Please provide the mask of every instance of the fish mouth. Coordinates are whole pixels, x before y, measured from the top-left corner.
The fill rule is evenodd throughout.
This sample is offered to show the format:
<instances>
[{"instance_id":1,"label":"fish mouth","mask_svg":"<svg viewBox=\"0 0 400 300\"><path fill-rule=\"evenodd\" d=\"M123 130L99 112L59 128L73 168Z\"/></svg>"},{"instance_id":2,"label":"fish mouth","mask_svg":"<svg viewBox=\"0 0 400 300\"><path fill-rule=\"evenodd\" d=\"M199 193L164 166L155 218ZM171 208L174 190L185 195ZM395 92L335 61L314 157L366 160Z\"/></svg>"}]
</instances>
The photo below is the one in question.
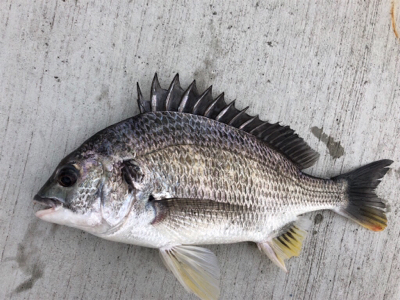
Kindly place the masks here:
<instances>
[{"instance_id":1,"label":"fish mouth","mask_svg":"<svg viewBox=\"0 0 400 300\"><path fill-rule=\"evenodd\" d=\"M45 209L37 211L35 215L40 218L47 214L51 213L57 210L63 206L64 201L61 200L56 198L41 197L40 195L35 195L33 201L34 199L34 202L39 204L46 207L45 208Z\"/></svg>"}]
</instances>

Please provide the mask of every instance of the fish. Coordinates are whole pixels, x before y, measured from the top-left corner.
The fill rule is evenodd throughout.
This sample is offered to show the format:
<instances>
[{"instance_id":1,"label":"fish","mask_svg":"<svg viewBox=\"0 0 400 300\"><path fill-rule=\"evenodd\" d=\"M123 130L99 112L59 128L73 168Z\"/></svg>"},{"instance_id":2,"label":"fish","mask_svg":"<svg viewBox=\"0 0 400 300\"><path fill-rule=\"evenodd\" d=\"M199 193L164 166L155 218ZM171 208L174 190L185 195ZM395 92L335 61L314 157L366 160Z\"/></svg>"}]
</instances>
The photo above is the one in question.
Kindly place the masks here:
<instances>
[{"instance_id":1,"label":"fish","mask_svg":"<svg viewBox=\"0 0 400 300\"><path fill-rule=\"evenodd\" d=\"M104 239L158 249L163 262L187 291L193 293L202 299L218 299L220 292L220 273L217 256L202 245L255 242L260 250L277 266L286 271L285 261L294 256L299 256L310 222L304 214L320 210L331 210L373 231L383 231L387 225L387 202L377 196L375 190L393 162L387 158L373 162L352 171L327 179L307 175L304 171L315 163L320 156L288 126L268 122L246 113L247 107L241 110L237 109L234 102L226 103L223 93L213 99L211 86L200 94L194 80L185 90L181 87L177 73L168 89L162 89L156 73L151 86L150 99L145 99L137 83L139 114L108 127L92 136L60 162L48 180L34 197L35 202L42 204L45 208L36 212L36 216L44 221L77 228Z\"/></svg>"}]
</instances>

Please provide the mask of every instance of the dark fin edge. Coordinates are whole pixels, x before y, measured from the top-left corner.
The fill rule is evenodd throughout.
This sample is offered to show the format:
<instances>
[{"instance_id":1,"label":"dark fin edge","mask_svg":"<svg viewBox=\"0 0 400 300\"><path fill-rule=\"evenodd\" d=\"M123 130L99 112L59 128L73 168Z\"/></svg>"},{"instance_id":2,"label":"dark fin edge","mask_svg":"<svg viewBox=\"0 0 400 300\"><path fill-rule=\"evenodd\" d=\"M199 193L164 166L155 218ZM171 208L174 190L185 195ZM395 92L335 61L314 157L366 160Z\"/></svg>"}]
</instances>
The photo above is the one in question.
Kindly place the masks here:
<instances>
[{"instance_id":1,"label":"dark fin edge","mask_svg":"<svg viewBox=\"0 0 400 300\"><path fill-rule=\"evenodd\" d=\"M385 159L370 163L353 171L331 178L336 181L347 181L348 186L347 189L348 203L346 206L335 209L336 212L354 221L367 229L374 231L383 231L387 226L387 217L386 219L387 206L383 199L381 199L376 195L375 190L379 184L382 177L386 174L389 169L388 167L394 162L391 160Z\"/></svg>"},{"instance_id":2,"label":"dark fin edge","mask_svg":"<svg viewBox=\"0 0 400 300\"><path fill-rule=\"evenodd\" d=\"M152 83L150 101L144 100L138 84L138 105L141 113L153 111L176 111L199 115L224 123L244 131L253 135L284 155L299 167L299 169L304 169L310 167L317 161L319 154L312 149L308 144L291 129L287 126L283 126L278 123L272 124L268 122L259 120L258 116L253 117L244 112L247 108L239 110L235 107L234 102L227 104L223 93L213 100L210 87L202 94L198 93L196 88L195 81L184 91L180 86L178 73L174 78L168 90L162 89L156 73Z\"/></svg>"}]
</instances>

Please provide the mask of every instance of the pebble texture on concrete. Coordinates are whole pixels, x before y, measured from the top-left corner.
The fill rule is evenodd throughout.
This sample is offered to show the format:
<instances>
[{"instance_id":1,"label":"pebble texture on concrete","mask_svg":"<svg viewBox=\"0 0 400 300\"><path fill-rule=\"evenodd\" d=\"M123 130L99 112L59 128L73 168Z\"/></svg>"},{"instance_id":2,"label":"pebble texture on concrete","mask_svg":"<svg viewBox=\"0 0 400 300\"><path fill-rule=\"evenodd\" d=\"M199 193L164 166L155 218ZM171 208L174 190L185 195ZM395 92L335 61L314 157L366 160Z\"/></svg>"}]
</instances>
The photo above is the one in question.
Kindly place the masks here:
<instances>
[{"instance_id":1,"label":"pebble texture on concrete","mask_svg":"<svg viewBox=\"0 0 400 300\"><path fill-rule=\"evenodd\" d=\"M331 212L318 212L308 215L314 221L300 257L288 261L288 275L279 269L251 243L209 246L221 262L221 299L400 299L400 261L399 257L400 213L400 43L393 34L390 17L390 1L369 0L365 1L214 1L207 3L196 1L86 1L2 0L0 4L0 232L0 299L191 299L171 273L165 269L156 250L109 242L80 231L43 222L34 217L33 197L63 157L100 129L138 113L135 83L139 80L143 92L148 93L154 72L158 72L162 85L167 86L178 71L184 88L195 78L201 90L213 84L215 96L224 90L228 99L236 99L239 108L250 105L249 113L290 126L321 154L320 161L306 172L316 176L330 177L379 159L389 158L395 161L377 192L391 204L388 229L380 233L371 232Z\"/></svg>"}]
</instances>

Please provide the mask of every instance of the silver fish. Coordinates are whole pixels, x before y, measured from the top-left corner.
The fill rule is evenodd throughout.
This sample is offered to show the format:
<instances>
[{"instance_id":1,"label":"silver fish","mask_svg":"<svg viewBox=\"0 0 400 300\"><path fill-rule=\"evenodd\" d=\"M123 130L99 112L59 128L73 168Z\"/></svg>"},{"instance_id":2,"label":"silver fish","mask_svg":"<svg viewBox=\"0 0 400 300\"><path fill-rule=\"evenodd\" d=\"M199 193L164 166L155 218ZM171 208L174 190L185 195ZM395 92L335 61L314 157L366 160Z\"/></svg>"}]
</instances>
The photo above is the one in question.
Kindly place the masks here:
<instances>
[{"instance_id":1,"label":"silver fish","mask_svg":"<svg viewBox=\"0 0 400 300\"><path fill-rule=\"evenodd\" d=\"M381 231L387 226L386 203L373 192L393 161L382 160L371 163L354 171L328 179L318 178L307 175L301 171L313 165L319 156L289 127L263 121L235 108L234 103L226 104L223 93L213 100L211 87L200 95L194 82L184 91L180 86L177 74L168 90L162 89L156 74L152 84L150 101L144 100L138 85L138 103L141 114L111 126L97 133L61 161L52 175L33 199L48 207L35 215L45 221L78 228L105 239L159 249L163 261L185 288L203 299L217 299L219 295L219 267L215 256L210 250L194 245L232 243L253 241L273 262L286 271L285 260L300 253L302 242L306 234L306 221L298 216L312 211L328 209L349 218L370 230Z\"/></svg>"}]
</instances>

